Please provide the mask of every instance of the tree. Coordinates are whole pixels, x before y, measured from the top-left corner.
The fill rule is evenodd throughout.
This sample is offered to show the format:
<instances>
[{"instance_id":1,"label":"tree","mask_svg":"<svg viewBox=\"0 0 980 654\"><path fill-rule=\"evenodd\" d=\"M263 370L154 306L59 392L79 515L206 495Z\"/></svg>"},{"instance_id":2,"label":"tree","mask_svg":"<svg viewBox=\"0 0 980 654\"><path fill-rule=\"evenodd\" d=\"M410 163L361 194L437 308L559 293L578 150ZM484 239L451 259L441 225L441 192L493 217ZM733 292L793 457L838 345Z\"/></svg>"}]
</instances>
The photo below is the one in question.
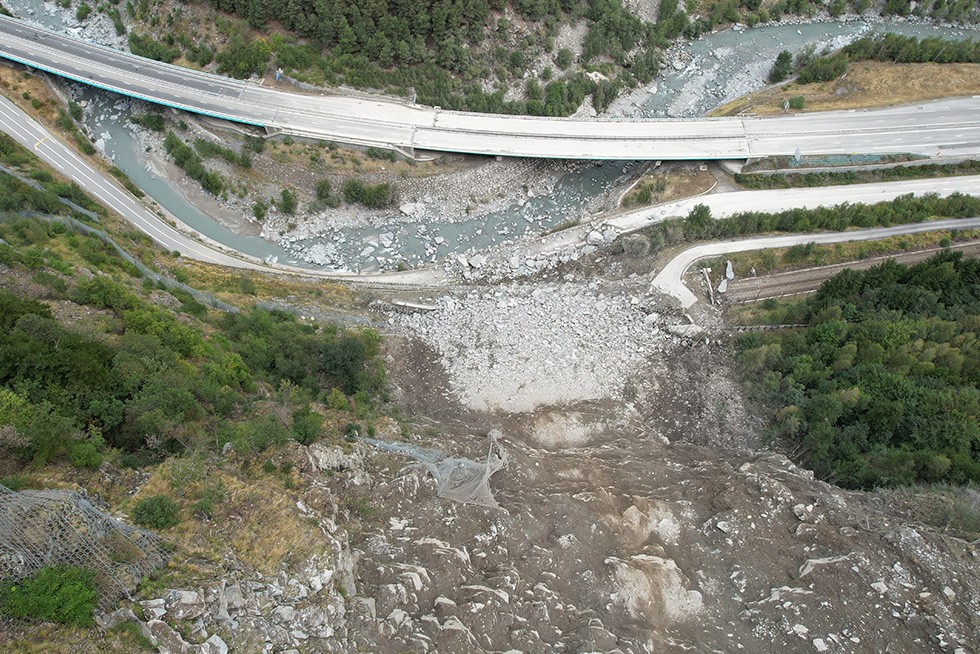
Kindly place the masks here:
<instances>
[{"instance_id":1,"label":"tree","mask_svg":"<svg viewBox=\"0 0 980 654\"><path fill-rule=\"evenodd\" d=\"M295 194L290 189L284 188L281 192L278 204L279 209L284 213L291 215L295 213L297 206L297 199Z\"/></svg>"},{"instance_id":2,"label":"tree","mask_svg":"<svg viewBox=\"0 0 980 654\"><path fill-rule=\"evenodd\" d=\"M768 78L769 83L774 84L782 81L786 79L792 71L792 52L785 50L778 54L776 59L769 73Z\"/></svg>"},{"instance_id":3,"label":"tree","mask_svg":"<svg viewBox=\"0 0 980 654\"><path fill-rule=\"evenodd\" d=\"M561 48L556 55L555 63L558 68L565 71L571 64L573 60L573 54L571 50L567 48Z\"/></svg>"},{"instance_id":4,"label":"tree","mask_svg":"<svg viewBox=\"0 0 980 654\"><path fill-rule=\"evenodd\" d=\"M686 237L697 237L706 235L712 223L712 215L709 207L703 204L697 204L691 211L685 221L684 226L684 232Z\"/></svg>"}]
</instances>

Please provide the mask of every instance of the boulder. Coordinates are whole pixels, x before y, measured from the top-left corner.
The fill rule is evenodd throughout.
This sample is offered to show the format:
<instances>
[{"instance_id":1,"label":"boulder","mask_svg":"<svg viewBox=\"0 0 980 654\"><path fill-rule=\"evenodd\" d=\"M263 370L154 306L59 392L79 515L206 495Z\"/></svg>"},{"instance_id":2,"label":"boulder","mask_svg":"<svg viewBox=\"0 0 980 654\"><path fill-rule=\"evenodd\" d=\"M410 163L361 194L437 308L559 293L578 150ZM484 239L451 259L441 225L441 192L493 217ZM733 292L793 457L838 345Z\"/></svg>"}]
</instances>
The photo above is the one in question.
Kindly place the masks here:
<instances>
[{"instance_id":1,"label":"boulder","mask_svg":"<svg viewBox=\"0 0 980 654\"><path fill-rule=\"evenodd\" d=\"M157 648L160 654L190 654L194 650L200 649L192 646L183 639L179 633L167 624L159 620L150 620L146 624L150 634L149 639Z\"/></svg>"}]
</instances>

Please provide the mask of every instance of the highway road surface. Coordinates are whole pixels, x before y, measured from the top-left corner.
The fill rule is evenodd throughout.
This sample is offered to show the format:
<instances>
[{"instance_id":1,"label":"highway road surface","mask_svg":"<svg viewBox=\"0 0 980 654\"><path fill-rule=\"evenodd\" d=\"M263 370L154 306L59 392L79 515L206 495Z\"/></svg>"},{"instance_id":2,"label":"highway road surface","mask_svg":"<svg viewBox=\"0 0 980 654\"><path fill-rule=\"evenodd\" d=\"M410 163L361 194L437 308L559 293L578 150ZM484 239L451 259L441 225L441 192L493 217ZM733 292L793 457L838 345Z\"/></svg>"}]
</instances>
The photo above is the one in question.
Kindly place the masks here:
<instances>
[{"instance_id":1,"label":"highway road surface","mask_svg":"<svg viewBox=\"0 0 980 654\"><path fill-rule=\"evenodd\" d=\"M653 279L651 287L676 298L684 309L691 307L697 302L697 298L682 281L683 275L698 260L739 252L776 248L783 248L810 243L823 244L880 239L894 236L940 230L957 229L967 229L980 227L979 218L955 219L910 224L891 227L828 233L809 233L726 241L706 244L690 248L672 259Z\"/></svg>"},{"instance_id":2,"label":"highway road surface","mask_svg":"<svg viewBox=\"0 0 980 654\"><path fill-rule=\"evenodd\" d=\"M77 40L0 15L0 56L93 86L172 107L299 136L410 151L419 149L492 155L596 160L741 159L783 155L915 153L926 156L980 156L980 98L960 98L919 105L876 110L833 112L754 118L670 119L638 121L588 120L492 115L457 112L386 100L290 93L252 81L240 81L137 57L131 54Z\"/></svg>"}]
</instances>

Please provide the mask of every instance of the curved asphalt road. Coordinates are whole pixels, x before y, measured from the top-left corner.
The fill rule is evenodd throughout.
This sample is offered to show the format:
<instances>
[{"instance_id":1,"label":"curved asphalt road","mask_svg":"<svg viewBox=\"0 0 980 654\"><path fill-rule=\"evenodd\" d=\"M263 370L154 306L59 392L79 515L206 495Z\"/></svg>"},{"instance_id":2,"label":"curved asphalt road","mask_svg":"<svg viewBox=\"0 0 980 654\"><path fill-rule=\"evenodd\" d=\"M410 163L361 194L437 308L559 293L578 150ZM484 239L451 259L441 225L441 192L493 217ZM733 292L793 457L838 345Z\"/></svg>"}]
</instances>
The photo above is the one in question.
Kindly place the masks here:
<instances>
[{"instance_id":1,"label":"curved asphalt road","mask_svg":"<svg viewBox=\"0 0 980 654\"><path fill-rule=\"evenodd\" d=\"M639 121L589 120L492 115L445 111L399 102L291 93L137 57L131 54L80 41L0 15L0 56L103 89L177 108L298 135L371 146L530 157L607 160L734 159L795 154L914 153L926 156L970 156L980 154L980 98L963 98L919 105L878 110L817 113L758 118L670 119Z\"/></svg>"},{"instance_id":2,"label":"curved asphalt road","mask_svg":"<svg viewBox=\"0 0 980 654\"><path fill-rule=\"evenodd\" d=\"M833 243L881 239L900 235L950 229L964 229L980 227L980 217L963 219L953 219L880 228L829 233L811 233L757 238L711 243L690 248L671 260L652 281L651 287L678 299L684 309L688 308L697 302L697 297L684 285L682 278L687 269L698 260L736 252L789 247L813 242L819 245Z\"/></svg>"}]
</instances>

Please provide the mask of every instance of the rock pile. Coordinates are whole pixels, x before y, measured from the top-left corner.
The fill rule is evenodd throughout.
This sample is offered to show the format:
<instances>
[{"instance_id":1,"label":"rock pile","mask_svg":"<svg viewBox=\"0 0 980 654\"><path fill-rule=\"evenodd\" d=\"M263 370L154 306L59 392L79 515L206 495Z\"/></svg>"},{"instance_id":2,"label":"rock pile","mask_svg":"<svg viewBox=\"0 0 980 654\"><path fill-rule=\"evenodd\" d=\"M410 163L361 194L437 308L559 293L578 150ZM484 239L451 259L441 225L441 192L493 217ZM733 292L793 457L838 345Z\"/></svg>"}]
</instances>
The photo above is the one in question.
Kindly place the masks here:
<instances>
[{"instance_id":1,"label":"rock pile","mask_svg":"<svg viewBox=\"0 0 980 654\"><path fill-rule=\"evenodd\" d=\"M476 410L530 411L541 405L621 396L625 379L651 353L657 350L666 337L655 320L648 320L649 299L605 294L598 283L565 282L540 285L507 285L484 291L473 291L462 297L444 297L438 302L439 310L422 314L394 314L390 322L413 330L440 353L454 389L465 405Z\"/></svg>"}]
</instances>

